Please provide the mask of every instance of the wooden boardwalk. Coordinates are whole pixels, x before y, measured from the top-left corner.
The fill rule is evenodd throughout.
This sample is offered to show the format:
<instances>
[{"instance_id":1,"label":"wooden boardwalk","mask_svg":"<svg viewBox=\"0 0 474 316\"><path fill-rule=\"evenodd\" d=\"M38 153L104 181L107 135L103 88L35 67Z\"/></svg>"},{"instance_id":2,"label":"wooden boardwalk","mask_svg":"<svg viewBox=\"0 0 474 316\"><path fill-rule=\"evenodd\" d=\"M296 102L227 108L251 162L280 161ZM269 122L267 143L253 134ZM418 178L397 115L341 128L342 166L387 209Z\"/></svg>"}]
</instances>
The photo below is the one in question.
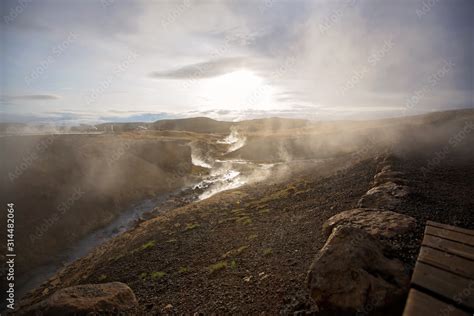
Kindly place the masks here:
<instances>
[{"instance_id":1,"label":"wooden boardwalk","mask_svg":"<svg viewBox=\"0 0 474 316\"><path fill-rule=\"evenodd\" d=\"M426 225L424 237L412 277L411 286L403 316L427 315L434 316L474 316L474 231L429 221Z\"/></svg>"}]
</instances>

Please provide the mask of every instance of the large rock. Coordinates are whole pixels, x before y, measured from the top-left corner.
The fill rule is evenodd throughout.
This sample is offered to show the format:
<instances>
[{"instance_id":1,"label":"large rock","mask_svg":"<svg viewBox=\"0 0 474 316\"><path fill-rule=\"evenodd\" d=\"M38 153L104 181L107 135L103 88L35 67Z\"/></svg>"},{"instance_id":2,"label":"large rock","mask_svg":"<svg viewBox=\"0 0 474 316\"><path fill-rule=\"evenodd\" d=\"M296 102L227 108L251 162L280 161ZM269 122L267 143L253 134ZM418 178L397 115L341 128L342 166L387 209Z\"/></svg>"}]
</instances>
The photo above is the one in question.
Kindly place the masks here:
<instances>
[{"instance_id":1,"label":"large rock","mask_svg":"<svg viewBox=\"0 0 474 316\"><path fill-rule=\"evenodd\" d=\"M326 221L323 226L323 233L328 237L336 227L343 226L347 226L362 229L376 238L381 237L389 238L394 237L399 234L403 234L413 230L416 226L416 220L409 216L390 211L386 211L374 209L360 208L356 209L345 211L333 216Z\"/></svg>"},{"instance_id":2,"label":"large rock","mask_svg":"<svg viewBox=\"0 0 474 316\"><path fill-rule=\"evenodd\" d=\"M100 314L114 314L126 312L137 305L137 300L132 290L126 284L118 282L111 283L80 285L66 288L59 290L43 301L36 304L24 311L20 311L20 315L77 315Z\"/></svg>"},{"instance_id":3,"label":"large rock","mask_svg":"<svg viewBox=\"0 0 474 316\"><path fill-rule=\"evenodd\" d=\"M405 197L409 194L409 190L407 186L402 185L391 182L386 182L369 190L358 202L358 207L367 208L377 208L393 210L397 208L403 201Z\"/></svg>"},{"instance_id":4,"label":"large rock","mask_svg":"<svg viewBox=\"0 0 474 316\"><path fill-rule=\"evenodd\" d=\"M374 186L378 186L383 184L387 182L392 182L396 184L402 185L407 183L407 182L404 178L405 174L402 172L388 170L382 170L382 171L375 175L374 178L373 182Z\"/></svg>"},{"instance_id":5,"label":"large rock","mask_svg":"<svg viewBox=\"0 0 474 316\"><path fill-rule=\"evenodd\" d=\"M403 264L397 260L384 257L381 244L372 236L364 230L348 226L340 226L335 228L331 235L312 263L307 278L307 284L311 296L323 314L340 315L352 315L359 312L366 314L400 304L408 290L409 282L409 277L404 268Z\"/></svg>"}]
</instances>

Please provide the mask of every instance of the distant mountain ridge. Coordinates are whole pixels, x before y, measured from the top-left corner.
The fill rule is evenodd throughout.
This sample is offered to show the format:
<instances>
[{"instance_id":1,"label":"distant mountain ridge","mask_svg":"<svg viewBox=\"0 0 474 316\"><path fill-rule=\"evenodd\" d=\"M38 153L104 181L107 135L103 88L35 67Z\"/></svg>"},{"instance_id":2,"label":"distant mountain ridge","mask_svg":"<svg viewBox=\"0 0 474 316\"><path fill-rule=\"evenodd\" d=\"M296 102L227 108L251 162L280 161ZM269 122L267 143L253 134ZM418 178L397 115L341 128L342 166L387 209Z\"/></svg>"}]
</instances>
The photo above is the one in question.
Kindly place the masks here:
<instances>
[{"instance_id":1,"label":"distant mountain ridge","mask_svg":"<svg viewBox=\"0 0 474 316\"><path fill-rule=\"evenodd\" d=\"M280 118L275 117L240 121L236 122L224 121L220 121L205 117L193 117L195 118L171 119L160 120L150 123L107 123L96 125L96 129L104 131L127 131L143 129L154 130L185 131L199 133L229 133L232 126L253 130L265 129L272 130L304 127L313 124L309 120Z\"/></svg>"},{"instance_id":2,"label":"distant mountain ridge","mask_svg":"<svg viewBox=\"0 0 474 316\"><path fill-rule=\"evenodd\" d=\"M304 119L296 119L275 117L245 120L241 121L221 121L205 117L198 117L175 119L168 119L158 120L154 122L117 122L103 123L95 125L91 124L82 124L70 127L61 125L47 124L4 123L0 122L0 133L13 134L25 132L40 132L49 133L56 130L58 133L75 132L124 132L141 130L176 131L180 131L211 134L216 133L220 134L229 133L232 126L238 127L246 130L250 132L259 131L275 131L281 129L289 129L310 127L337 126L344 122L346 126L364 126L368 123L377 125L396 124L401 121L418 124L431 122L442 121L451 118L474 115L474 109L469 108L467 109L460 109L427 113L418 115L370 120L319 121L312 121Z\"/></svg>"}]
</instances>

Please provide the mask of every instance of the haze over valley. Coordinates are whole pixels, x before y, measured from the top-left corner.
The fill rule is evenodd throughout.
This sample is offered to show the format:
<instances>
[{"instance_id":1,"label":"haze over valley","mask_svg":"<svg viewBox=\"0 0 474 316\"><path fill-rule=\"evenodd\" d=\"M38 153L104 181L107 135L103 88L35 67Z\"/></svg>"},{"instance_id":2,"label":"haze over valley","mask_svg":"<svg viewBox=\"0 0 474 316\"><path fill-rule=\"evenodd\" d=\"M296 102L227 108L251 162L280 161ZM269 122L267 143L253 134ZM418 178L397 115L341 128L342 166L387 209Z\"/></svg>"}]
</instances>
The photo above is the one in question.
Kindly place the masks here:
<instances>
[{"instance_id":1,"label":"haze over valley","mask_svg":"<svg viewBox=\"0 0 474 316\"><path fill-rule=\"evenodd\" d=\"M184 314L377 315L414 315L413 305L428 314L472 315L472 274L474 210L473 2L467 0L361 1L231 1L113 1L6 0L1 3L0 162L2 212L0 254L2 260L0 313L10 315L169 315ZM441 289L441 293L419 285L420 278ZM439 274L418 271L441 266ZM446 234L433 242L436 232Z\"/></svg>"}]
</instances>

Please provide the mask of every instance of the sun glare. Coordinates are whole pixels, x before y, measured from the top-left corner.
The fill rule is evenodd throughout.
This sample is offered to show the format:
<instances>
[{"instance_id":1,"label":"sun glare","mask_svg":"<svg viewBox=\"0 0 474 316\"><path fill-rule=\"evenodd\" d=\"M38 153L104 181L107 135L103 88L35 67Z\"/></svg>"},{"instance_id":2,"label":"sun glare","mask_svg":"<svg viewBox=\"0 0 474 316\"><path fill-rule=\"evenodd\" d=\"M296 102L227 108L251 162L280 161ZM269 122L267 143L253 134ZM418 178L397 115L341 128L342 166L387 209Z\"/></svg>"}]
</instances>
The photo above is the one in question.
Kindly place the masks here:
<instances>
[{"instance_id":1,"label":"sun glare","mask_svg":"<svg viewBox=\"0 0 474 316\"><path fill-rule=\"evenodd\" d=\"M272 103L274 88L264 82L265 80L250 70L242 69L214 78L207 80L203 85L200 92L201 96L208 100L209 105L217 105L229 108L248 108L257 107L260 109L270 106Z\"/></svg>"}]
</instances>

